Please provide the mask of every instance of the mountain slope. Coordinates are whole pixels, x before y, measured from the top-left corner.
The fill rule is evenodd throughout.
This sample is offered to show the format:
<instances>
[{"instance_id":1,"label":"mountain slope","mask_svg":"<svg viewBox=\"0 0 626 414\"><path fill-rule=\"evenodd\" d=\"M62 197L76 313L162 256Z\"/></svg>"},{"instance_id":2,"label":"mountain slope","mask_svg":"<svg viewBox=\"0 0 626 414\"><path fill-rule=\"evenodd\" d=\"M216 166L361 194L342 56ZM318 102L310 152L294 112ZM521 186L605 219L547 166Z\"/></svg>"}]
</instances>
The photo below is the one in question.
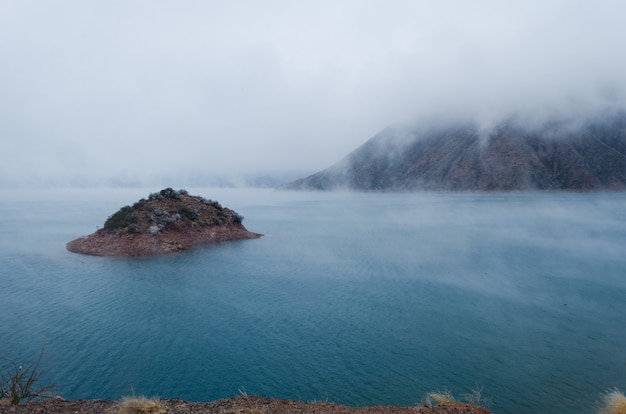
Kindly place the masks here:
<instances>
[{"instance_id":1,"label":"mountain slope","mask_svg":"<svg viewBox=\"0 0 626 414\"><path fill-rule=\"evenodd\" d=\"M575 126L571 123L552 122L539 128L526 128L512 121L504 122L484 134L476 124L459 124L419 129L388 129L375 136L334 166L305 178L290 183L287 188L326 190L342 188L365 191L403 191L426 190L463 191L564 190L582 191L603 190L622 190L626 188L626 116L619 114L595 119Z\"/></svg>"}]
</instances>

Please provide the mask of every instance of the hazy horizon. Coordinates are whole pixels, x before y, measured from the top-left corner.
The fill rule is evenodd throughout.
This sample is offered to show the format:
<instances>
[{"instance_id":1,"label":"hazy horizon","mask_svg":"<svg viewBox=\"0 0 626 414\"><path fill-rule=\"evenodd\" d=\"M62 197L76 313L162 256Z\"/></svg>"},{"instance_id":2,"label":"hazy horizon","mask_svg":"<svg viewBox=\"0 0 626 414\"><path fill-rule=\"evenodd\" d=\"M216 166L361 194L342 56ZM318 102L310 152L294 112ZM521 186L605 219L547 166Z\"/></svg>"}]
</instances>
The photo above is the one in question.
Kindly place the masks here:
<instances>
[{"instance_id":1,"label":"hazy horizon","mask_svg":"<svg viewBox=\"0 0 626 414\"><path fill-rule=\"evenodd\" d=\"M9 0L0 3L0 51L4 63L0 68L0 150L4 157L0 170L0 187L63 185L158 185L237 184L267 178L267 182L297 178L325 169L387 127L430 119L472 119L486 126L514 113L532 119L587 116L603 109L625 108L626 62L622 20L626 5L617 1L533 1L515 3L446 1L431 3L418 1L264 2L235 1L226 3L143 1L82 2L75 0L47 2Z\"/></svg>"}]
</instances>

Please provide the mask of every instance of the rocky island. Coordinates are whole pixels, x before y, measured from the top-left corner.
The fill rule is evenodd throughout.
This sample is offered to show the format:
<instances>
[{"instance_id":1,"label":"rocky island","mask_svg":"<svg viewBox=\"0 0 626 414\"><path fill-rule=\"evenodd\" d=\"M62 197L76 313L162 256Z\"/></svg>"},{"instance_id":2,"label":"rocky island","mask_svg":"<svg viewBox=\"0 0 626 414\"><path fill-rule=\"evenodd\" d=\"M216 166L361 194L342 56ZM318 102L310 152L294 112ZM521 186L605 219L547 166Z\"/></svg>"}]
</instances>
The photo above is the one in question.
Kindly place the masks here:
<instances>
[{"instance_id":1,"label":"rocky island","mask_svg":"<svg viewBox=\"0 0 626 414\"><path fill-rule=\"evenodd\" d=\"M231 209L223 207L216 201L197 196L189 195L186 190L175 190L167 188L157 193L151 193L147 199L141 199L132 206L123 207L107 219L104 226L91 235L81 237L67 243L67 249L72 252L98 256L148 256L182 251L201 245L227 241L259 238L263 235L248 231L242 224L243 217Z\"/></svg>"}]
</instances>

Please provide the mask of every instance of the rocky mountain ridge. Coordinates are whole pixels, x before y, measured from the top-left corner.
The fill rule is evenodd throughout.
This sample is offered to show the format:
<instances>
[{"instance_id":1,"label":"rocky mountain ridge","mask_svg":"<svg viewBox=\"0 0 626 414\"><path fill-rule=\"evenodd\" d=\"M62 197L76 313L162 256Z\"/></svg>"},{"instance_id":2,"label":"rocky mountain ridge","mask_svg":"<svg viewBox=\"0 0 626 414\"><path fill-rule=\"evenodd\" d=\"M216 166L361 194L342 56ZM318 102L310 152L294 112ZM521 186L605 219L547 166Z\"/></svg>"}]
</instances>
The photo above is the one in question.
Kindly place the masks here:
<instances>
[{"instance_id":1,"label":"rocky mountain ridge","mask_svg":"<svg viewBox=\"0 0 626 414\"><path fill-rule=\"evenodd\" d=\"M338 163L322 171L288 184L286 188L316 190L348 189L363 191L509 191L558 190L579 191L626 190L626 114L620 113L599 117L576 124L569 122L551 122L538 127L526 127L512 120L501 123L485 132L475 123L461 123L418 128L388 129L375 136Z\"/></svg>"}]
</instances>

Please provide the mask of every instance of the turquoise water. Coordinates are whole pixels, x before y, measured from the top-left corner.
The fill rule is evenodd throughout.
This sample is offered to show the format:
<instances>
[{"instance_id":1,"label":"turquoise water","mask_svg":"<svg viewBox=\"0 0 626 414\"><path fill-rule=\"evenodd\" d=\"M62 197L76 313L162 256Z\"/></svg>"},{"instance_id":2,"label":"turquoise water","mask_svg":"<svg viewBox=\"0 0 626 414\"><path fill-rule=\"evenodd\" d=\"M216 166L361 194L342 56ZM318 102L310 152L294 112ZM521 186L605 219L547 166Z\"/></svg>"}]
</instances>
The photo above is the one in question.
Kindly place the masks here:
<instances>
[{"instance_id":1,"label":"turquoise water","mask_svg":"<svg viewBox=\"0 0 626 414\"><path fill-rule=\"evenodd\" d=\"M93 232L110 214L158 189L4 191L0 206L0 355L19 360L34 358L44 343L43 378L57 383L64 398L118 398L133 393L200 401L246 393L308 401L324 400L351 405L389 404L414 406L430 391L448 389L459 396L481 386L495 413L590 413L603 390L626 385L626 194L366 194L287 192L264 190L188 188L191 193L214 199L244 215L246 228L266 235L261 239L205 247L177 255L135 259L87 257L66 252L64 244L75 237Z\"/></svg>"}]
</instances>

